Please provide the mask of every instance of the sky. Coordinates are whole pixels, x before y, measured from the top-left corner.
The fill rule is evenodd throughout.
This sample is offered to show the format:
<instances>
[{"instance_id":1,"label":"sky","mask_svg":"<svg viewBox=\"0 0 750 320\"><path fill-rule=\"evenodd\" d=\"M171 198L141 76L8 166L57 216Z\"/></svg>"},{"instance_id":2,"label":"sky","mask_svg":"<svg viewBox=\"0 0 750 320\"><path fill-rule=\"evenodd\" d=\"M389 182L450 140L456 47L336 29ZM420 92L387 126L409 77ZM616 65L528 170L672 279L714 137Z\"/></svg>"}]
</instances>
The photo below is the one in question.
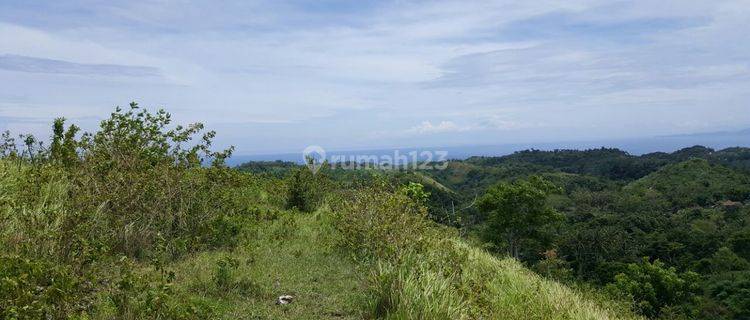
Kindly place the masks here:
<instances>
[{"instance_id":1,"label":"sky","mask_svg":"<svg viewBox=\"0 0 750 320\"><path fill-rule=\"evenodd\" d=\"M336 149L478 145L625 138L750 129L750 1L701 1L679 0L641 1L328 1L0 1L0 130L49 136L52 118L63 116L90 131L117 106L127 106L132 100L151 110L166 108L178 123L201 122L216 132L218 146L235 145L237 154L298 152L310 144Z\"/></svg>"}]
</instances>

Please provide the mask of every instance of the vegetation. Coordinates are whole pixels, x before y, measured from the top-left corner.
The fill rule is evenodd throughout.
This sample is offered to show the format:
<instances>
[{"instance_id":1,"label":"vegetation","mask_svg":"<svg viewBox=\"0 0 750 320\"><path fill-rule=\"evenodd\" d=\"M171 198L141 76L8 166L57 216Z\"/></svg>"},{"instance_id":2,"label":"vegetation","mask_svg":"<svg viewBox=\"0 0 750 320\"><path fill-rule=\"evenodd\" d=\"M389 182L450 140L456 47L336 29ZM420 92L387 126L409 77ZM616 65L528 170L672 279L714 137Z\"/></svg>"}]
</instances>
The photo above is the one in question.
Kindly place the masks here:
<instances>
[{"instance_id":1,"label":"vegetation","mask_svg":"<svg viewBox=\"0 0 750 320\"><path fill-rule=\"evenodd\" d=\"M606 287L609 292L633 301L632 309L647 317L726 319L747 317L749 304L745 294L748 272L748 231L750 227L750 176L747 165L750 155L749 149L733 148L718 151L697 146L670 153L657 153L634 156L615 149L536 151L525 151L502 157L471 158L464 161L452 161L446 170L424 172L449 191L429 190L453 199L459 207L467 207L462 213L463 228L493 244L494 250L503 251L505 247L486 235L486 230L498 230L497 215L488 214L495 208L504 208L499 204L487 206L484 199L501 199L514 185L527 184L538 176L563 189L561 193L547 195L545 205L563 214L564 219L555 224L534 223L533 232L546 231L545 241L527 241L517 256L523 263L543 275L577 286ZM504 212L508 213L528 206L513 204ZM506 230L512 219L503 218L500 230ZM479 202L473 199L484 194ZM541 192L535 199L543 199Z\"/></svg>"},{"instance_id":2,"label":"vegetation","mask_svg":"<svg viewBox=\"0 0 750 320\"><path fill-rule=\"evenodd\" d=\"M462 238L473 241L499 255L516 256L525 266L550 279L554 279L576 288L600 288L622 300L631 301L631 310L652 318L688 318L725 319L746 318L750 311L750 300L747 293L750 262L750 149L736 148L717 150L696 146L669 153L662 152L635 156L616 149L525 151L502 157L476 157L461 161L451 161L445 170L380 172L364 171L328 171L333 181L346 182L349 188L377 185L376 180L395 185L421 184L427 195L425 205L427 212L420 214L443 225L456 227ZM514 230L519 245L512 251L508 236Z\"/></svg>"},{"instance_id":3,"label":"vegetation","mask_svg":"<svg viewBox=\"0 0 750 320\"><path fill-rule=\"evenodd\" d=\"M483 233L483 237L497 247L506 246L509 255L518 259L522 241L536 241L548 246L548 228L550 224L563 218L557 212L546 203L549 193L556 189L553 185L537 176L533 176L529 181L517 181L511 184L505 183L500 183L488 189L486 193L478 202L478 208L484 215L485 222Z\"/></svg>"},{"instance_id":4,"label":"vegetation","mask_svg":"<svg viewBox=\"0 0 750 320\"><path fill-rule=\"evenodd\" d=\"M60 318L118 319L293 318L481 319L658 318L742 319L750 315L750 151L739 147L717 151L702 147L636 156L615 149L538 151L530 150L503 157L485 157L449 162L445 170L419 171L348 170L325 167L315 174L300 165L282 162L250 163L233 169L223 165L232 150L212 151L213 132L204 132L202 125L172 125L170 115L162 110L151 114L132 103L128 109L116 109L96 132L87 133L59 118L53 124L49 145L31 135L0 134L0 317L15 319ZM284 293L296 297L291 305L275 305L275 299Z\"/></svg>"},{"instance_id":5,"label":"vegetation","mask_svg":"<svg viewBox=\"0 0 750 320\"><path fill-rule=\"evenodd\" d=\"M699 292L697 274L693 272L687 272L683 274L678 274L673 267L665 268L663 263L657 260L652 263L645 257L640 264L629 264L625 271L615 276L615 281L607 286L615 293L624 294L638 303L634 306L640 313L652 317L658 316L663 312L670 312L664 309L693 299L695 294Z\"/></svg>"},{"instance_id":6,"label":"vegetation","mask_svg":"<svg viewBox=\"0 0 750 320\"><path fill-rule=\"evenodd\" d=\"M330 221L337 233L333 243L356 255L357 259L374 262L375 267L368 280L368 303L367 316L375 318L398 319L470 319L477 318L500 319L594 319L631 318L626 305L619 305L606 298L595 299L587 292L576 291L534 274L512 258L498 258L480 249L472 247L457 237L455 230L437 225L426 219L426 208L411 200L402 192L389 192L376 187L363 192L350 193L334 201Z\"/></svg>"}]
</instances>

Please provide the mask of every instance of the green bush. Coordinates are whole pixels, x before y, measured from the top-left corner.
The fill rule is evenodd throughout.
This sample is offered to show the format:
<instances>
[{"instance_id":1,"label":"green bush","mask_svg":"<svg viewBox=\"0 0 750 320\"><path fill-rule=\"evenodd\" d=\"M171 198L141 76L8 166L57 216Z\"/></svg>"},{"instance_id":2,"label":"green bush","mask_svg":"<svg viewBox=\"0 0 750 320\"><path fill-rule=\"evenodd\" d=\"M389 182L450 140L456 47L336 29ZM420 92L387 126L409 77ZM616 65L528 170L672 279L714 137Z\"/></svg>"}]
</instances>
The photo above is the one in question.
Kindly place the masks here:
<instances>
[{"instance_id":1,"label":"green bush","mask_svg":"<svg viewBox=\"0 0 750 320\"><path fill-rule=\"evenodd\" d=\"M1 256L0 261L0 319L29 319L60 318L79 313L86 309L90 302L86 296L87 289L82 281L74 276L68 268L44 261L27 259L17 256Z\"/></svg>"},{"instance_id":2,"label":"green bush","mask_svg":"<svg viewBox=\"0 0 750 320\"><path fill-rule=\"evenodd\" d=\"M142 319L146 318L157 319L206 319L213 317L214 309L197 300L186 299L174 289L173 282L175 278L175 274L157 266L158 275L148 274L144 275L134 273L132 265L125 258L121 261L119 278L109 294L109 300L113 308L109 309L99 310L98 317L105 318L130 319Z\"/></svg>"},{"instance_id":3,"label":"green bush","mask_svg":"<svg viewBox=\"0 0 750 320\"><path fill-rule=\"evenodd\" d=\"M222 214L217 216L207 223L203 225L201 233L203 238L201 241L202 242L209 247L218 247L227 246L231 247L237 244L239 235L242 228L243 223L248 223L250 220L240 216L238 217L234 217Z\"/></svg>"},{"instance_id":4,"label":"green bush","mask_svg":"<svg viewBox=\"0 0 750 320\"><path fill-rule=\"evenodd\" d=\"M325 194L329 188L329 181L323 170L319 172L315 173L304 167L298 167L291 171L286 180L287 190L286 204L285 205L287 209L294 209L306 212L311 212L318 208L321 204Z\"/></svg>"},{"instance_id":5,"label":"green bush","mask_svg":"<svg viewBox=\"0 0 750 320\"><path fill-rule=\"evenodd\" d=\"M217 261L217 264L214 272L213 279L215 284L217 288L225 290L229 288L234 282L234 272L238 269L239 265L239 261L233 258L227 256Z\"/></svg>"},{"instance_id":6,"label":"green bush","mask_svg":"<svg viewBox=\"0 0 750 320\"><path fill-rule=\"evenodd\" d=\"M341 246L362 257L393 259L398 257L403 251L422 248L427 242L433 230L428 228L427 209L423 206L416 203L405 194L386 191L375 188L348 192L339 195L341 200L335 201L332 206L334 227L340 235L338 239Z\"/></svg>"},{"instance_id":7,"label":"green bush","mask_svg":"<svg viewBox=\"0 0 750 320\"><path fill-rule=\"evenodd\" d=\"M168 243L158 243L175 256L195 248L228 244L238 232L228 216L244 214L251 205L243 195L250 176L224 167L222 162L231 152L231 148L221 152L209 151L215 132L207 132L197 141L192 140L203 128L201 124L171 127L171 115L161 110L152 114L132 103L129 110L118 109L93 133L84 133L79 140L75 140L78 129L73 125L65 132L63 118L54 122L52 148L36 150L29 144L26 160L17 163L2 161L4 174L1 182L9 187L0 203L5 217L1 223L10 227L13 234L5 233L5 241L14 247L33 242L36 248L17 249L42 251L68 260L92 250L69 245L76 243L143 259L153 254L160 237ZM202 163L209 158L212 162L212 167L203 167Z\"/></svg>"},{"instance_id":8,"label":"green bush","mask_svg":"<svg viewBox=\"0 0 750 320\"><path fill-rule=\"evenodd\" d=\"M163 111L150 113L133 104L126 111L119 108L103 121L97 132L80 134L76 126L65 127L64 119L55 119L50 147L46 148L32 136L22 136L20 146L6 132L0 138L0 255L19 258L3 258L0 275L2 282L0 317L63 318L82 314L103 314L103 318L141 318L145 317L178 318L203 318L207 308L184 299L173 290L170 277L157 268L157 279L138 264L125 264L119 276L110 274L117 256L122 255L144 261L153 260L160 266L191 251L236 245L242 226L253 223L259 211L258 206L269 202L262 189L267 182L256 181L254 176L227 168L223 162L232 149L219 152L210 151L214 132L199 135L203 125L173 126L170 115ZM93 306L86 302L103 295L109 297L105 306Z\"/></svg>"}]
</instances>

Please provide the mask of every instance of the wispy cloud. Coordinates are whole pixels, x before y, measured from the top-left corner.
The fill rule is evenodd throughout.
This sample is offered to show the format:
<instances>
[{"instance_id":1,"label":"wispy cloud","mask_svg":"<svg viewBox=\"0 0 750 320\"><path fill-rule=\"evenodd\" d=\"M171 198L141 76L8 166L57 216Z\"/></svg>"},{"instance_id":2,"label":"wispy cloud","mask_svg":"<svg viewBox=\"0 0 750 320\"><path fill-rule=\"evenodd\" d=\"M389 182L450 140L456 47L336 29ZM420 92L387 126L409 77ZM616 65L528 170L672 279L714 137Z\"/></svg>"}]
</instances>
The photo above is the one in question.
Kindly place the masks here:
<instances>
[{"instance_id":1,"label":"wispy cloud","mask_svg":"<svg viewBox=\"0 0 750 320\"><path fill-rule=\"evenodd\" d=\"M161 76L158 68L143 66L133 66L110 64L86 64L57 60L16 55L9 55L0 55L0 69L20 72L41 73L62 74L85 75L119 76L134 77L156 77Z\"/></svg>"}]
</instances>

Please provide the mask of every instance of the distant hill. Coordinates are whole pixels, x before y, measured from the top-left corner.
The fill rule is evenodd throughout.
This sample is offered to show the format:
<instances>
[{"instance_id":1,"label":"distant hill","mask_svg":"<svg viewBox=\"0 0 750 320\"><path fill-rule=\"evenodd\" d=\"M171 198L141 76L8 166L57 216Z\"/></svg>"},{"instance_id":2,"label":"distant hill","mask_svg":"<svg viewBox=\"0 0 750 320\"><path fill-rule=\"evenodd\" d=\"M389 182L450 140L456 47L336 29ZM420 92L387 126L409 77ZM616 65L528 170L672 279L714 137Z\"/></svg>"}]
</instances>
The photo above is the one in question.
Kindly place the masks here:
<instances>
[{"instance_id":1,"label":"distant hill","mask_svg":"<svg viewBox=\"0 0 750 320\"><path fill-rule=\"evenodd\" d=\"M693 146L698 145L717 150L735 147L750 147L750 128L742 130L659 136L638 138L582 141L571 141L524 143L511 143L492 145L446 146L436 146L416 148L393 148L362 150L355 151L351 150L332 151L332 153L347 155L365 154L372 155L392 155L395 150L406 151L441 150L448 151L448 158L461 160L476 156L500 156L512 154L517 151L530 149L547 151L559 149L576 150L599 149L603 147L610 148L616 148L632 155L637 155L660 152L669 153ZM237 165L251 161L273 161L278 160L302 163L303 158L301 152L254 155L236 155L227 161L231 165Z\"/></svg>"},{"instance_id":2,"label":"distant hill","mask_svg":"<svg viewBox=\"0 0 750 320\"><path fill-rule=\"evenodd\" d=\"M668 165L632 183L626 187L633 190L652 189L664 194L676 207L686 207L693 204L704 206L710 205L722 200L742 201L750 195L750 178L746 175L719 164L712 164L706 159L695 158L680 163Z\"/></svg>"}]
</instances>

